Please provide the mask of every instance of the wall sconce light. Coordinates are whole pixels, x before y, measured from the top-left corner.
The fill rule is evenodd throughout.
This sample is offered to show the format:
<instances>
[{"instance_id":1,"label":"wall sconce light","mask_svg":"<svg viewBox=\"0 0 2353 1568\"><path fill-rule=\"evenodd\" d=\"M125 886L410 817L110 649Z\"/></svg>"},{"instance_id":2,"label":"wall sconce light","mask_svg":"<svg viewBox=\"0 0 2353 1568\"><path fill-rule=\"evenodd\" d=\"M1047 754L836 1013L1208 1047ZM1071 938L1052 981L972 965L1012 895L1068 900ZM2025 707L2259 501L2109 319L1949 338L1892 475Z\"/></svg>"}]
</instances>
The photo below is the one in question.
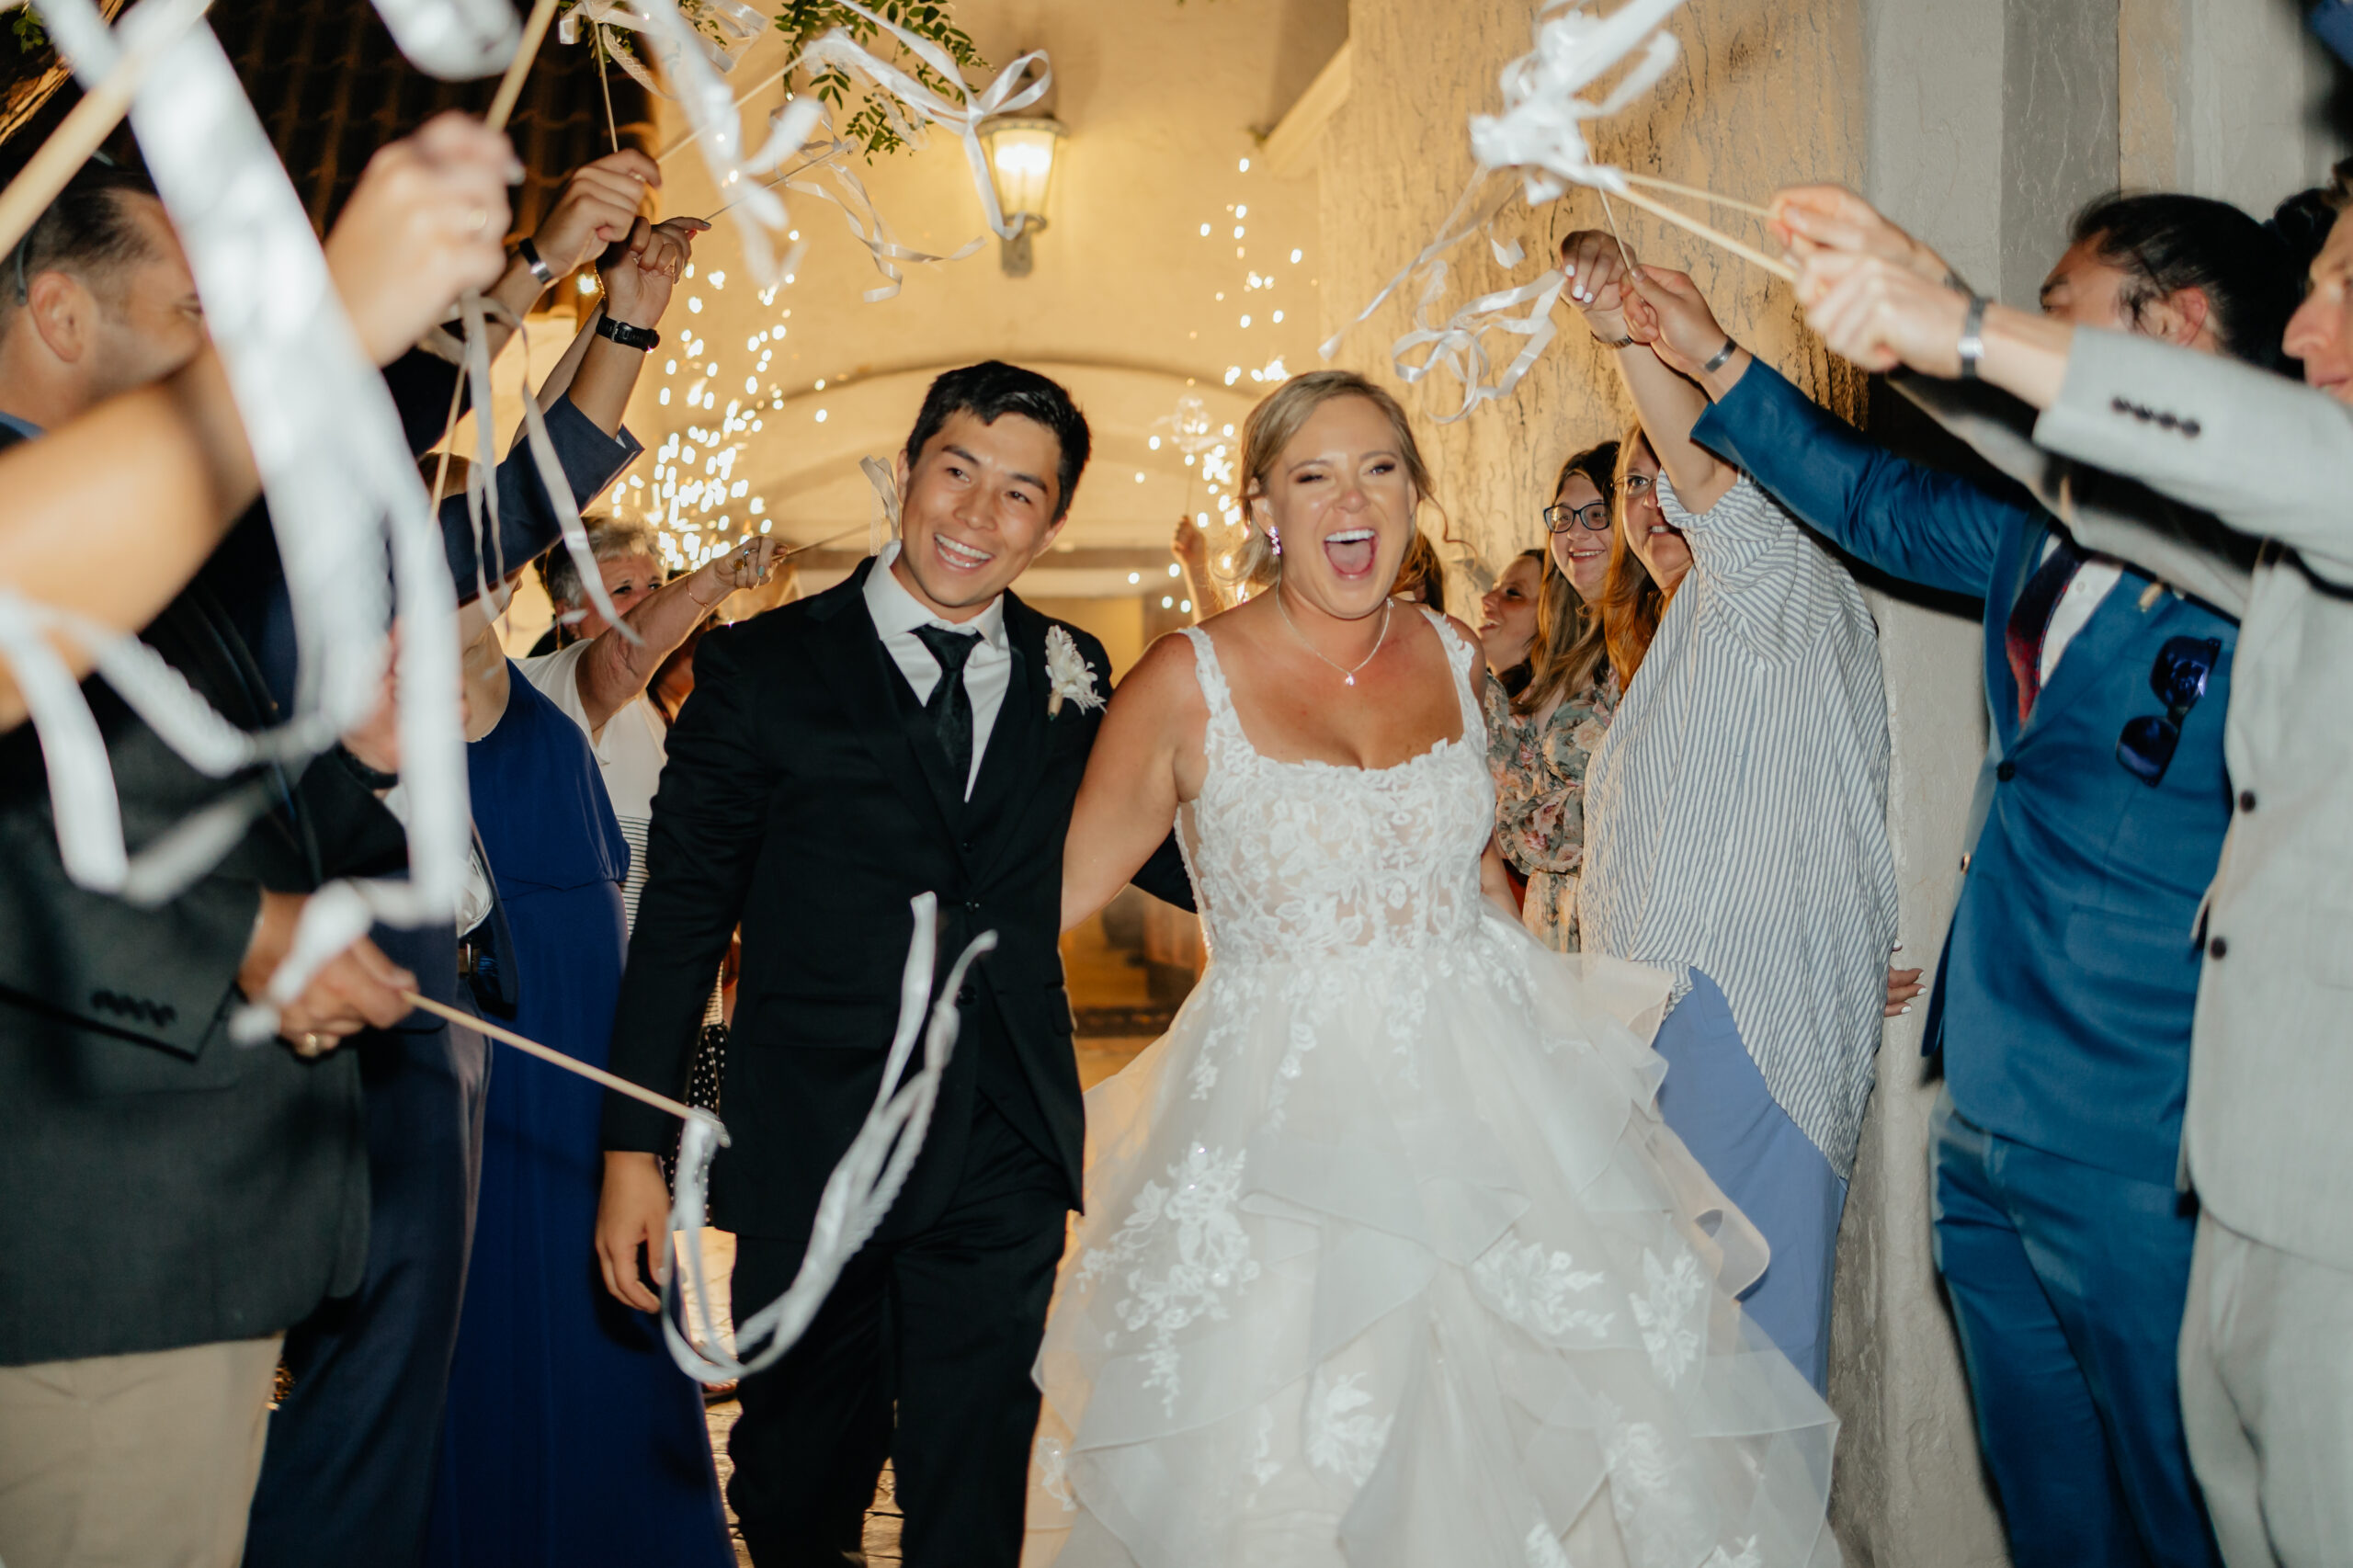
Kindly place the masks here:
<instances>
[{"instance_id":1,"label":"wall sconce light","mask_svg":"<svg viewBox=\"0 0 2353 1568\"><path fill-rule=\"evenodd\" d=\"M1066 134L1063 125L1051 117L1003 118L988 123L981 130L1001 211L1017 231L1015 238L1001 240L1001 266L1006 277L1026 277L1032 269L1030 234L1047 226L1045 210L1060 142Z\"/></svg>"}]
</instances>

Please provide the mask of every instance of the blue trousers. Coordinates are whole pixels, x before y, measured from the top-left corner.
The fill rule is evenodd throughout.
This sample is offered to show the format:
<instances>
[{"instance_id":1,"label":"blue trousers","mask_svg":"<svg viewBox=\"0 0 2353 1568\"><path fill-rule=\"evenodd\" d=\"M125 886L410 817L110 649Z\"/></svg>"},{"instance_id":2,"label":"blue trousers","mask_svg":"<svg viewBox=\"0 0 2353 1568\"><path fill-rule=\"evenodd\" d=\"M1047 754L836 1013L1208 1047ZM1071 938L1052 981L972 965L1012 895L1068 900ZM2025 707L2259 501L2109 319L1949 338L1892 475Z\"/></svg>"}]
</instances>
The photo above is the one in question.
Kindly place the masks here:
<instances>
[{"instance_id":1,"label":"blue trousers","mask_svg":"<svg viewBox=\"0 0 2353 1568\"><path fill-rule=\"evenodd\" d=\"M368 1261L361 1288L351 1297L328 1301L287 1335L284 1355L293 1387L271 1419L243 1560L246 1568L415 1568L421 1560L471 1243L483 1129L488 1041L470 1029L451 1027L369 1032L347 1048L361 1051L370 1189ZM410 952L419 935L378 929L379 945L419 976L455 974L453 937L436 932L444 952ZM472 1006L460 983L443 1000Z\"/></svg>"},{"instance_id":2,"label":"blue trousers","mask_svg":"<svg viewBox=\"0 0 2353 1568\"><path fill-rule=\"evenodd\" d=\"M1825 1388L1835 1246L1847 1186L1823 1153L1772 1098L1737 1029L1728 1002L1716 983L1695 968L1692 991L1672 1009L1653 1043L1669 1067L1658 1096L1662 1116L1717 1185L1765 1237L1771 1254L1767 1271L1742 1297L1743 1309L1820 1392Z\"/></svg>"},{"instance_id":3,"label":"blue trousers","mask_svg":"<svg viewBox=\"0 0 2353 1568\"><path fill-rule=\"evenodd\" d=\"M1984 1455L2003 1506L2014 1568L2208 1568L2220 1562L2188 1460L2176 1368L2195 1234L2195 1211L2170 1184L2149 1183L2020 1144L1979 1128L1956 1113L1949 1093L1940 1098L1930 1125L1935 1251L1955 1312Z\"/></svg>"}]
</instances>

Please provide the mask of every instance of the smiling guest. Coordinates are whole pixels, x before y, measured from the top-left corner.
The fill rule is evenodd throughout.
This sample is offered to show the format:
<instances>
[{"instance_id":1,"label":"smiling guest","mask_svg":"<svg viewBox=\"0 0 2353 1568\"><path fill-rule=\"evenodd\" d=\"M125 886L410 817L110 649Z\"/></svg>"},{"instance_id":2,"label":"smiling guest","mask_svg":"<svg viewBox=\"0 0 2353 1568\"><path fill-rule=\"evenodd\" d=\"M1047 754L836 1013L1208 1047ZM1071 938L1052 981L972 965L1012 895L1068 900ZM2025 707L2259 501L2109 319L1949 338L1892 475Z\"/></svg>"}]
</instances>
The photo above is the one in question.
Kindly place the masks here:
<instances>
[{"instance_id":1,"label":"smiling guest","mask_svg":"<svg viewBox=\"0 0 2353 1568\"><path fill-rule=\"evenodd\" d=\"M932 383L897 466L902 538L834 589L704 637L652 808L648 865L614 1028L612 1069L669 1096L683 1096L711 977L740 922L744 960L722 1096L733 1141L712 1172L711 1221L740 1237L733 1290L739 1320L782 1293L799 1268L826 1178L860 1128L881 1081L918 892L938 893L944 955L993 930L999 944L957 995L962 1026L919 1159L879 1233L850 1263L802 1339L771 1371L744 1381L728 1494L759 1566L861 1560L863 1517L886 1457L894 1461L907 1563L1011 1567L1017 1561L1037 1389L1030 1380L1069 1210L1078 1206L1084 1117L1058 944L1064 833L1108 689L1109 664L1096 639L1031 610L1007 588L1062 532L1090 448L1086 422L1059 384L993 361L946 373ZM669 1268L668 1197L654 1157L676 1142L677 1123L629 1099L608 1098L597 1248L609 1290L643 1309ZM1139 885L1188 909L1191 897L1163 818Z\"/></svg>"},{"instance_id":2,"label":"smiling guest","mask_svg":"<svg viewBox=\"0 0 2353 1568\"><path fill-rule=\"evenodd\" d=\"M1541 549L1529 549L1514 558L1481 601L1480 643L1488 671L1511 696L1524 690L1531 676L1530 660L1538 634L1539 604L1546 556Z\"/></svg>"},{"instance_id":3,"label":"smiling guest","mask_svg":"<svg viewBox=\"0 0 2353 1568\"><path fill-rule=\"evenodd\" d=\"M1528 879L1521 920L1533 934L1557 951L1578 951L1576 903L1585 841L1584 791L1587 763L1616 708L1620 691L1610 668L1601 599L1615 551L1611 501L1620 444L1612 440L1568 458L1543 516L1550 538L1535 642L1529 655L1529 680L1516 697L1506 699L1499 681L1485 686L1490 766L1497 786L1496 846L1508 865Z\"/></svg>"}]
</instances>

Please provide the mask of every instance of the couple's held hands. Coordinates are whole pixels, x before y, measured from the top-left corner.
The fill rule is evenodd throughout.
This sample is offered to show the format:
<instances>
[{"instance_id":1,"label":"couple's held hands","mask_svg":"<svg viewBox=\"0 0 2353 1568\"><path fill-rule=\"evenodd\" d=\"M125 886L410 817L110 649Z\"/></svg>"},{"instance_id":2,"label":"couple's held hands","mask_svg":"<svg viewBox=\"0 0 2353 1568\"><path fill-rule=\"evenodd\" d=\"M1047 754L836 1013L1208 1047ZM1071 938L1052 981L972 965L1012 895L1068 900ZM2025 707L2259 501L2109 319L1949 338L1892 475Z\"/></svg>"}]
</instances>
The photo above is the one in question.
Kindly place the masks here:
<instances>
[{"instance_id":1,"label":"couple's held hands","mask_svg":"<svg viewBox=\"0 0 2353 1568\"><path fill-rule=\"evenodd\" d=\"M644 1282L648 1274L656 1287L667 1283L671 1266L670 1197L654 1153L608 1150L604 1155L604 1175L597 1223L596 1246L608 1292L626 1305L644 1312L660 1312L661 1297Z\"/></svg>"},{"instance_id":2,"label":"couple's held hands","mask_svg":"<svg viewBox=\"0 0 2353 1568\"><path fill-rule=\"evenodd\" d=\"M305 1059L319 1056L365 1027L390 1028L412 1011L401 993L417 989L415 977L389 959L364 935L318 971L298 996L279 1009L278 1033ZM309 895L265 890L248 948L236 976L237 988L249 999L261 998L288 952Z\"/></svg>"},{"instance_id":3,"label":"couple's held hands","mask_svg":"<svg viewBox=\"0 0 2353 1568\"><path fill-rule=\"evenodd\" d=\"M1571 234L1562 243L1562 266L1570 281L1569 291L1597 338L1611 346L1649 347L1664 364L1719 395L1737 380L1748 358L1744 350L1724 351L1731 340L1689 275L1670 268L1630 264L1613 233L1587 229Z\"/></svg>"}]
</instances>

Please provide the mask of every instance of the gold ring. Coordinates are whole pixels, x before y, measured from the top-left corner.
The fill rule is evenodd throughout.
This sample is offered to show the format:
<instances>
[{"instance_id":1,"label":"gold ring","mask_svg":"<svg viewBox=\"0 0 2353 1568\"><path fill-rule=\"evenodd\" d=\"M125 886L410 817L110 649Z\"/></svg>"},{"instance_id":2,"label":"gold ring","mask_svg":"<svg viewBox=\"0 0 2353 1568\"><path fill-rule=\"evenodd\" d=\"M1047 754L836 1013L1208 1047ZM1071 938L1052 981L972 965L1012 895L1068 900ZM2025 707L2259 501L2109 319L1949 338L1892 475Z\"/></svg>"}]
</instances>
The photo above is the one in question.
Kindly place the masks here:
<instances>
[{"instance_id":1,"label":"gold ring","mask_svg":"<svg viewBox=\"0 0 2353 1568\"><path fill-rule=\"evenodd\" d=\"M301 1039L301 1049L304 1054L315 1055L320 1048L320 1037L314 1032L305 1032Z\"/></svg>"},{"instance_id":2,"label":"gold ring","mask_svg":"<svg viewBox=\"0 0 2353 1568\"><path fill-rule=\"evenodd\" d=\"M485 208L477 207L472 210L467 226L470 233L480 233L487 227L490 215Z\"/></svg>"}]
</instances>

